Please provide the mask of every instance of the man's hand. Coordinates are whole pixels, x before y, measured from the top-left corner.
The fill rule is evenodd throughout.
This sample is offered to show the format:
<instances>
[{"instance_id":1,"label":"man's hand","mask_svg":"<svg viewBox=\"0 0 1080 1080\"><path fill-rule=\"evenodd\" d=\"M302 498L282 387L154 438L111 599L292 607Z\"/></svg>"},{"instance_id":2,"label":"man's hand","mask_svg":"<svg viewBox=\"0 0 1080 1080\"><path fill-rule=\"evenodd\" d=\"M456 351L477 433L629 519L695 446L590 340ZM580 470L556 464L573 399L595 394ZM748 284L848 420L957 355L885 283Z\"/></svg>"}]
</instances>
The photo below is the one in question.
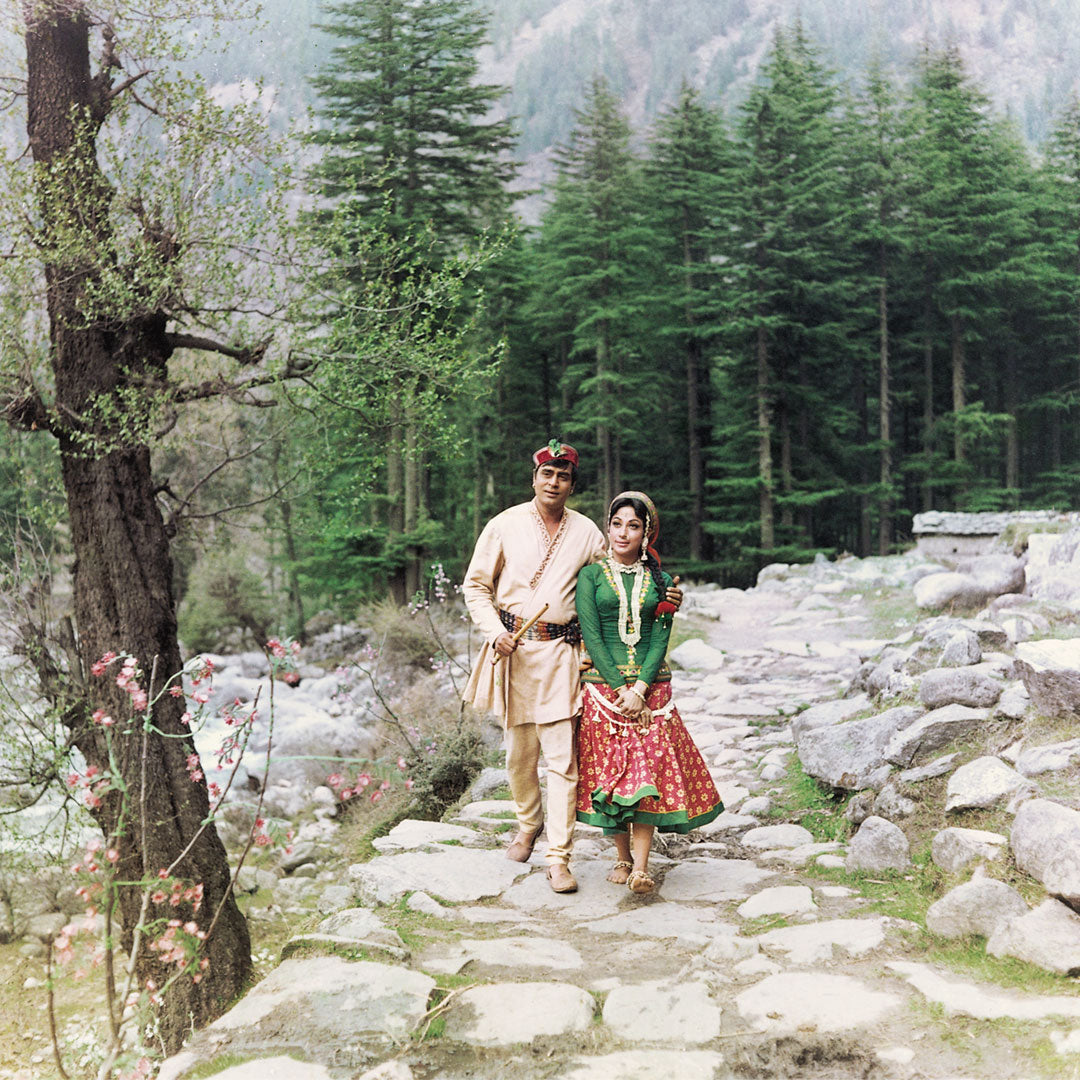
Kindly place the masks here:
<instances>
[{"instance_id":1,"label":"man's hand","mask_svg":"<svg viewBox=\"0 0 1080 1080\"><path fill-rule=\"evenodd\" d=\"M509 656L516 650L518 643L510 632L502 632L493 644L493 649L499 655L505 657Z\"/></svg>"},{"instance_id":2,"label":"man's hand","mask_svg":"<svg viewBox=\"0 0 1080 1080\"><path fill-rule=\"evenodd\" d=\"M674 606L677 610L681 608L683 597L683 591L677 587L680 580L679 576L673 577L673 584L666 591L666 600Z\"/></svg>"}]
</instances>

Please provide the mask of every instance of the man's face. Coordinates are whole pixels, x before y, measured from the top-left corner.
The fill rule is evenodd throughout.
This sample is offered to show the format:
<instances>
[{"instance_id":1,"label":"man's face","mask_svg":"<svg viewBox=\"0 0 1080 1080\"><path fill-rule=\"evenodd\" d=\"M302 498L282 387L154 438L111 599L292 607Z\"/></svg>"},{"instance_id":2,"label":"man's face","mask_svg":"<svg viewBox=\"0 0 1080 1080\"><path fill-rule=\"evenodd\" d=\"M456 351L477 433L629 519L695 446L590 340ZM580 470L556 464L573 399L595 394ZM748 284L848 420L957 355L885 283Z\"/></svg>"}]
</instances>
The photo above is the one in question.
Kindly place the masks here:
<instances>
[{"instance_id":1,"label":"man's face","mask_svg":"<svg viewBox=\"0 0 1080 1080\"><path fill-rule=\"evenodd\" d=\"M550 462L540 466L534 471L533 488L538 504L546 511L560 514L572 490L572 471L570 465L559 462Z\"/></svg>"}]
</instances>

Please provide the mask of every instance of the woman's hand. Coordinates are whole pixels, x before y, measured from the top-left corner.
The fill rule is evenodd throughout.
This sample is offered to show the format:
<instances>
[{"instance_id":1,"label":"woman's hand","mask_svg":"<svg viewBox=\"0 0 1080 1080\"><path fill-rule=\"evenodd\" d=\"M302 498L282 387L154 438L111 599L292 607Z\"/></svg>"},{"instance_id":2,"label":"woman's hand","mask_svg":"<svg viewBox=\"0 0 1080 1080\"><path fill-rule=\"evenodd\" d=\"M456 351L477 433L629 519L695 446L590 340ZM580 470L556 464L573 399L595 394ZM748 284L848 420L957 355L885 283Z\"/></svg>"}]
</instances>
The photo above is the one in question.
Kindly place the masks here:
<instances>
[{"instance_id":1,"label":"woman's hand","mask_svg":"<svg viewBox=\"0 0 1080 1080\"><path fill-rule=\"evenodd\" d=\"M636 693L631 686L622 686L616 692L617 699L616 704L623 716L630 720L640 721L647 711L644 699L640 694Z\"/></svg>"}]
</instances>

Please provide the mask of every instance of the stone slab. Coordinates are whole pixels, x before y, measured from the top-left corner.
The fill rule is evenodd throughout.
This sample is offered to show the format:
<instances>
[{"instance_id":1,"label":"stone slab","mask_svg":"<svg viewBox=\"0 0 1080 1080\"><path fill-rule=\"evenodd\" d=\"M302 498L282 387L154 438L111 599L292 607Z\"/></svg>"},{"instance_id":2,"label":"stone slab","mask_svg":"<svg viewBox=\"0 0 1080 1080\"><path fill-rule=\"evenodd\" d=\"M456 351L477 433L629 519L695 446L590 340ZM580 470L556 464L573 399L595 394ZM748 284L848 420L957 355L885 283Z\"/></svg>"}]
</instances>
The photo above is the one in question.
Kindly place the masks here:
<instances>
[{"instance_id":1,"label":"stone slab","mask_svg":"<svg viewBox=\"0 0 1080 1080\"><path fill-rule=\"evenodd\" d=\"M331 1075L323 1065L300 1061L287 1055L278 1057L261 1058L228 1068L223 1071L214 1074L217 1080L330 1080Z\"/></svg>"},{"instance_id":2,"label":"stone slab","mask_svg":"<svg viewBox=\"0 0 1080 1080\"><path fill-rule=\"evenodd\" d=\"M752 894L761 882L775 876L771 871L763 870L746 860L715 859L706 861L683 861L668 872L660 888L660 894L665 900L680 901L700 901L713 902L744 899Z\"/></svg>"},{"instance_id":3,"label":"stone slab","mask_svg":"<svg viewBox=\"0 0 1080 1080\"><path fill-rule=\"evenodd\" d=\"M747 899L737 908L737 912L741 917L749 919L767 915L790 915L816 911L812 891L808 886L778 886L764 889Z\"/></svg>"},{"instance_id":4,"label":"stone slab","mask_svg":"<svg viewBox=\"0 0 1080 1080\"><path fill-rule=\"evenodd\" d=\"M436 982L424 974L399 967L371 962L349 962L335 955L285 960L260 982L240 1002L206 1029L216 1035L228 1034L233 1045L249 1043L289 1046L339 1042L354 1043L358 1038L383 1036L399 1040L406 1038L423 1017Z\"/></svg>"},{"instance_id":5,"label":"stone slab","mask_svg":"<svg viewBox=\"0 0 1080 1080\"><path fill-rule=\"evenodd\" d=\"M899 996L888 992L873 990L859 979L846 975L803 973L784 973L769 976L736 997L735 1004L744 1021L755 1033L792 1034L809 1030L826 1033L845 1031L876 1023L903 1003Z\"/></svg>"},{"instance_id":6,"label":"stone slab","mask_svg":"<svg viewBox=\"0 0 1080 1080\"><path fill-rule=\"evenodd\" d=\"M715 1080L724 1062L723 1056L717 1052L696 1050L652 1050L637 1049L604 1055L575 1058L560 1073L560 1080L655 1080L669 1076L681 1080Z\"/></svg>"},{"instance_id":7,"label":"stone slab","mask_svg":"<svg viewBox=\"0 0 1080 1080\"><path fill-rule=\"evenodd\" d=\"M397 825L385 836L374 839L372 844L380 853L384 854L430 847L435 844L453 842L465 845L486 844L486 839L474 830L463 826L446 823L406 819Z\"/></svg>"},{"instance_id":8,"label":"stone slab","mask_svg":"<svg viewBox=\"0 0 1080 1080\"><path fill-rule=\"evenodd\" d=\"M578 987L556 982L516 982L471 987L462 994L448 1011L445 1038L481 1047L508 1046L531 1042L536 1036L557 1036L586 1031L592 1026L595 1002L588 992Z\"/></svg>"},{"instance_id":9,"label":"stone slab","mask_svg":"<svg viewBox=\"0 0 1080 1080\"><path fill-rule=\"evenodd\" d=\"M717 921L714 908L693 908L675 903L653 903L635 909L584 924L581 928L592 933L638 936L658 940L674 939L683 944L703 945L719 935L736 933L735 925Z\"/></svg>"},{"instance_id":10,"label":"stone slab","mask_svg":"<svg viewBox=\"0 0 1080 1080\"><path fill-rule=\"evenodd\" d=\"M471 963L491 967L507 967L515 969L537 968L542 970L563 971L580 969L583 965L582 957L575 948L564 942L537 936L509 936L490 939L465 939L448 948L439 947L429 950L422 956L420 963L424 970L444 974L456 974Z\"/></svg>"},{"instance_id":11,"label":"stone slab","mask_svg":"<svg viewBox=\"0 0 1080 1080\"><path fill-rule=\"evenodd\" d=\"M409 852L393 855L380 855L368 862L350 866L347 873L362 901L369 904L393 904L410 892L421 890L436 898L453 903L468 902L499 895L520 877L530 872L531 867L507 859L502 851L489 851L452 847L438 847L430 852Z\"/></svg>"},{"instance_id":12,"label":"stone slab","mask_svg":"<svg viewBox=\"0 0 1080 1080\"><path fill-rule=\"evenodd\" d=\"M721 1033L721 1010L712 999L708 988L704 983L691 981L674 986L661 982L644 983L616 988L610 992L604 1004L603 1017L605 1025L621 1038L638 1042L655 1042L699 1045L710 1041Z\"/></svg>"},{"instance_id":13,"label":"stone slab","mask_svg":"<svg viewBox=\"0 0 1080 1080\"><path fill-rule=\"evenodd\" d=\"M946 979L927 964L908 961L893 961L886 966L904 978L928 1000L942 1006L947 1016L959 1015L985 1020L1011 1019L1022 1020L1040 1020L1051 1017L1080 1017L1080 998L1073 993L1061 996L1041 995L1025 995Z\"/></svg>"},{"instance_id":14,"label":"stone slab","mask_svg":"<svg viewBox=\"0 0 1080 1080\"><path fill-rule=\"evenodd\" d=\"M887 919L883 916L875 918L830 920L803 926L784 927L756 936L760 946L767 951L784 953L790 963L813 964L831 960L837 951L850 956L859 956L876 948L884 942Z\"/></svg>"},{"instance_id":15,"label":"stone slab","mask_svg":"<svg viewBox=\"0 0 1080 1080\"><path fill-rule=\"evenodd\" d=\"M615 914L619 909L621 903L629 894L625 886L617 886L605 880L612 863L608 861L598 859L572 863L571 868L580 888L576 893L557 894L552 891L542 871L534 873L507 890L502 897L502 902L525 912L552 914L578 921L594 919L600 916Z\"/></svg>"}]
</instances>

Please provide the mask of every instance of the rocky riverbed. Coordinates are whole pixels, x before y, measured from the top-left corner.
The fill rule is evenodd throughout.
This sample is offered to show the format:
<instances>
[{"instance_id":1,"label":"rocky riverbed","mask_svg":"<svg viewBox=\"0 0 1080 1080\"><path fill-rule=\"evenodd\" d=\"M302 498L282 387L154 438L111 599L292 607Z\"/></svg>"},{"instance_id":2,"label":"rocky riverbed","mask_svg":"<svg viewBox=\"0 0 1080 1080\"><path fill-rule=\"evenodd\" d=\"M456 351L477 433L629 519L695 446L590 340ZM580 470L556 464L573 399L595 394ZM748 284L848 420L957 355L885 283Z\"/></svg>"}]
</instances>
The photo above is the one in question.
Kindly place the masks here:
<instances>
[{"instance_id":1,"label":"rocky riverbed","mask_svg":"<svg viewBox=\"0 0 1080 1080\"><path fill-rule=\"evenodd\" d=\"M1072 566L1077 549L1058 538L1039 547L1041 564L1007 555L962 569L928 563L916 555L765 568L754 590L690 589L681 622L691 631L672 652L676 700L725 798L726 813L690 837L656 841L657 891L644 899L605 881L614 849L596 830L580 827L572 866L581 887L575 895L551 894L543 875L543 841L527 865L503 857L509 811L502 772L488 769L442 822L403 821L376 842L376 857L348 866L333 859L335 823L328 807L308 825L311 854L244 883L274 897L263 908L293 915L297 928L273 971L234 1008L163 1065L160 1077L175 1080L218 1067L221 1080L299 1080L500 1077L643 1078L666 1073L690 1080L753 1077L1058 1077L1080 1075L1080 743L1074 728L1080 693L1080 565Z\"/></svg>"}]
</instances>

